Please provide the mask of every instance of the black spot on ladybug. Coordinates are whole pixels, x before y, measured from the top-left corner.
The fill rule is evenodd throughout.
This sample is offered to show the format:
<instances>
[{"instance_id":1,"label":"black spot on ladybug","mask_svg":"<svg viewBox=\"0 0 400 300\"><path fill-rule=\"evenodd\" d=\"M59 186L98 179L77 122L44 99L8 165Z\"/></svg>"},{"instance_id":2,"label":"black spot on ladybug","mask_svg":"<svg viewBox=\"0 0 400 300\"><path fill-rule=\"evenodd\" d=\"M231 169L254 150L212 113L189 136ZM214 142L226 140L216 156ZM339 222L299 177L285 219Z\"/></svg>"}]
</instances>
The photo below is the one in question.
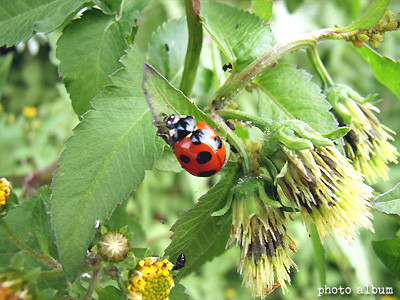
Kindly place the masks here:
<instances>
[{"instance_id":1,"label":"black spot on ladybug","mask_svg":"<svg viewBox=\"0 0 400 300\"><path fill-rule=\"evenodd\" d=\"M242 24L237 24L235 28L236 29L240 27L241 25Z\"/></svg>"},{"instance_id":2,"label":"black spot on ladybug","mask_svg":"<svg viewBox=\"0 0 400 300\"><path fill-rule=\"evenodd\" d=\"M188 156L181 154L183 155L179 155L181 156L179 157L182 162L186 164L188 164L190 162L190 158Z\"/></svg>"},{"instance_id":3,"label":"black spot on ladybug","mask_svg":"<svg viewBox=\"0 0 400 300\"><path fill-rule=\"evenodd\" d=\"M190 138L191 138L191 142L195 145L197 145L201 144L203 136L205 135L205 133L202 129L198 129L194 131L193 132Z\"/></svg>"},{"instance_id":4,"label":"black spot on ladybug","mask_svg":"<svg viewBox=\"0 0 400 300\"><path fill-rule=\"evenodd\" d=\"M210 152L206 151L202 151L197 155L196 160L199 164L205 164L209 162L212 158L212 154Z\"/></svg>"},{"instance_id":5,"label":"black spot on ladybug","mask_svg":"<svg viewBox=\"0 0 400 300\"><path fill-rule=\"evenodd\" d=\"M184 254L185 253L181 253L178 257L174 266L172 270L178 270L184 267L186 262L186 258Z\"/></svg>"},{"instance_id":6,"label":"black spot on ladybug","mask_svg":"<svg viewBox=\"0 0 400 300\"><path fill-rule=\"evenodd\" d=\"M210 171L205 171L201 172L198 174L196 175L199 177L208 177L213 175L218 172L215 170L208 170Z\"/></svg>"},{"instance_id":7,"label":"black spot on ladybug","mask_svg":"<svg viewBox=\"0 0 400 300\"><path fill-rule=\"evenodd\" d=\"M169 47L167 43L166 42L165 47L166 51L169 52Z\"/></svg>"},{"instance_id":8,"label":"black spot on ladybug","mask_svg":"<svg viewBox=\"0 0 400 300\"><path fill-rule=\"evenodd\" d=\"M221 149L222 147L222 142L219 136L215 136L214 138L215 142L215 145L217 149Z\"/></svg>"}]
</instances>

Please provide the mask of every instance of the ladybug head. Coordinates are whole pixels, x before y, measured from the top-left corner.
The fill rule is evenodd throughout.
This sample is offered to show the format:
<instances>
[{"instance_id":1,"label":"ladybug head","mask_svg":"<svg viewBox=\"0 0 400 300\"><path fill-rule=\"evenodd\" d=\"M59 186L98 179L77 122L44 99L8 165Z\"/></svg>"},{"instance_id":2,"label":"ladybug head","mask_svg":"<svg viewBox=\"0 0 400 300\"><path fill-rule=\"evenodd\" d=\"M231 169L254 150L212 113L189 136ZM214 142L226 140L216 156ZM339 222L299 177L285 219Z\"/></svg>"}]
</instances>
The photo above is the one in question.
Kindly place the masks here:
<instances>
[{"instance_id":1,"label":"ladybug head","mask_svg":"<svg viewBox=\"0 0 400 300\"><path fill-rule=\"evenodd\" d=\"M168 129L172 129L175 128L176 125L180 119L179 115L173 114L169 116L165 116L164 121Z\"/></svg>"},{"instance_id":2,"label":"ladybug head","mask_svg":"<svg viewBox=\"0 0 400 300\"><path fill-rule=\"evenodd\" d=\"M179 141L181 140L193 132L195 128L195 122L193 118L194 117L184 115L180 116L174 114L165 118L165 122L166 126L169 130L169 134L171 138L174 143Z\"/></svg>"}]
</instances>

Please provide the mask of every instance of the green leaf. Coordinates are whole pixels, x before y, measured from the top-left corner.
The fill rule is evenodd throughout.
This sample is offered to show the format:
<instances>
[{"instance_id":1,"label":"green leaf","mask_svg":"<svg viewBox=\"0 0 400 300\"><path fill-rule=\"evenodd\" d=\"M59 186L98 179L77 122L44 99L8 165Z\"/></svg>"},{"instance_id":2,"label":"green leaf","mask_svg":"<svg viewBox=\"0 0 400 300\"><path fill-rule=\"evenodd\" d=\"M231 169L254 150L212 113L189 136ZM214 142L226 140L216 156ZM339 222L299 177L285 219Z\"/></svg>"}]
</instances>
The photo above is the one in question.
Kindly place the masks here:
<instances>
[{"instance_id":1,"label":"green leaf","mask_svg":"<svg viewBox=\"0 0 400 300\"><path fill-rule=\"evenodd\" d=\"M179 281L178 283L176 279L174 283L175 285L172 289L169 295L169 299L172 300L188 300L190 299L188 295L185 292L185 288Z\"/></svg>"},{"instance_id":2,"label":"green leaf","mask_svg":"<svg viewBox=\"0 0 400 300\"><path fill-rule=\"evenodd\" d=\"M75 20L64 29L62 35L57 43L57 57L60 61L59 70L64 79L67 90L69 92L73 107L78 116L80 116L92 108L89 101L93 99L99 92L103 90L105 85L111 84L110 74L122 66L119 60L127 46L125 38L131 32L132 28L135 24L135 20L122 18L117 21L111 16L105 15L100 10L94 9L90 11L85 12L81 19Z\"/></svg>"},{"instance_id":3,"label":"green leaf","mask_svg":"<svg viewBox=\"0 0 400 300\"><path fill-rule=\"evenodd\" d=\"M390 214L396 214L400 215L400 183L398 183L394 188L383 194L377 197L373 202L373 206L378 210L385 213Z\"/></svg>"},{"instance_id":4,"label":"green leaf","mask_svg":"<svg viewBox=\"0 0 400 300\"><path fill-rule=\"evenodd\" d=\"M131 233L130 238L131 248L135 245L139 245L145 241L146 235L141 225L137 219L127 212L127 205L130 201L124 201L122 204L117 206L112 215L109 219L104 222L110 226L110 230L115 230L119 231L123 227L127 225L128 227L128 232Z\"/></svg>"},{"instance_id":5,"label":"green leaf","mask_svg":"<svg viewBox=\"0 0 400 300\"><path fill-rule=\"evenodd\" d=\"M270 0L252 0L251 3L251 10L255 15L261 19L265 19L263 20L268 23L272 15L273 9L273 2Z\"/></svg>"},{"instance_id":6,"label":"green leaf","mask_svg":"<svg viewBox=\"0 0 400 300\"><path fill-rule=\"evenodd\" d=\"M382 84L388 88L400 99L400 86L399 82L400 74L400 61L395 61L388 57L381 55L371 48L366 46L357 50L369 64L376 79Z\"/></svg>"},{"instance_id":7,"label":"green leaf","mask_svg":"<svg viewBox=\"0 0 400 300\"><path fill-rule=\"evenodd\" d=\"M96 293L98 294L98 299L101 300L122 300L126 299L125 295L118 289L113 286L108 286L102 289L96 289Z\"/></svg>"},{"instance_id":8,"label":"green leaf","mask_svg":"<svg viewBox=\"0 0 400 300\"><path fill-rule=\"evenodd\" d=\"M391 0L373 0L365 12L358 18L349 25L335 30L337 32L346 32L353 31L359 29L367 29L372 27L376 25L382 16L385 12L390 1Z\"/></svg>"},{"instance_id":9,"label":"green leaf","mask_svg":"<svg viewBox=\"0 0 400 300\"><path fill-rule=\"evenodd\" d=\"M311 229L311 238L313 246L314 252L314 257L320 281L321 286L324 286L326 283L326 278L325 257L325 250L319 237L319 235L315 224L312 224Z\"/></svg>"},{"instance_id":10,"label":"green leaf","mask_svg":"<svg viewBox=\"0 0 400 300\"><path fill-rule=\"evenodd\" d=\"M1 222L5 222L12 232L21 242L35 250L39 248L37 241L32 233L32 208L33 206L31 202L24 202L18 206L14 209L8 211ZM0 226L0 265L5 266L9 265L12 257L17 253L21 251L8 236L4 230L2 226Z\"/></svg>"},{"instance_id":11,"label":"green leaf","mask_svg":"<svg viewBox=\"0 0 400 300\"><path fill-rule=\"evenodd\" d=\"M160 171L167 172L175 172L177 173L182 171L182 168L177 159L171 147L166 147L168 148L164 148L163 154L161 158L162 159L157 160L155 165L154 168Z\"/></svg>"},{"instance_id":12,"label":"green leaf","mask_svg":"<svg viewBox=\"0 0 400 300\"><path fill-rule=\"evenodd\" d=\"M22 42L26 42L36 32L43 32L47 33L52 31L61 25L67 18L76 13L77 10L85 3L90 2L85 0L37 0L33 1L29 0L20 0L16 1L0 0L0 45L5 45L10 46Z\"/></svg>"},{"instance_id":13,"label":"green leaf","mask_svg":"<svg viewBox=\"0 0 400 300\"><path fill-rule=\"evenodd\" d=\"M203 25L224 53L229 59L233 66L234 72L239 72L246 68L251 63L273 45L274 40L270 26L265 22L256 16L244 11L239 10L228 5L222 4L215 1L203 1L201 8L201 17Z\"/></svg>"},{"instance_id":14,"label":"green leaf","mask_svg":"<svg viewBox=\"0 0 400 300\"><path fill-rule=\"evenodd\" d=\"M375 252L378 257L382 262L389 270L392 273L400 279L400 239L388 239L380 241L372 241L372 245Z\"/></svg>"},{"instance_id":15,"label":"green leaf","mask_svg":"<svg viewBox=\"0 0 400 300\"><path fill-rule=\"evenodd\" d=\"M105 91L96 98L93 103L96 110L88 112L74 131L74 135L66 142L66 148L60 159L60 167L56 172L53 179L52 210L52 219L57 238L59 252L64 271L68 279L73 279L77 276L89 243L94 235L96 221L108 218L117 205L143 180L146 170L151 169L155 160L161 153L161 139L156 137L151 115L142 91L142 84L144 59L137 47L133 46L122 59L124 67L112 76L113 85L107 87Z\"/></svg>"},{"instance_id":16,"label":"green leaf","mask_svg":"<svg viewBox=\"0 0 400 300\"><path fill-rule=\"evenodd\" d=\"M275 66L265 71L261 76L256 79L254 83L259 86L265 94L260 97L260 104L259 109L261 117L273 120L286 120L295 118L306 122L315 130L321 133L329 133L337 129L337 123L329 111L331 107L317 85L310 81L311 75L303 70L296 69L294 65L286 64L278 64Z\"/></svg>"},{"instance_id":17,"label":"green leaf","mask_svg":"<svg viewBox=\"0 0 400 300\"><path fill-rule=\"evenodd\" d=\"M54 236L54 233L51 227L51 222L49 213L49 209L47 205L50 199L51 191L49 187L45 187L38 191L37 196L34 196L35 199L30 199L33 204L32 217L32 230L34 234L38 241L44 255L50 255L49 246Z\"/></svg>"},{"instance_id":18,"label":"green leaf","mask_svg":"<svg viewBox=\"0 0 400 300\"><path fill-rule=\"evenodd\" d=\"M212 126L215 125L210 116L205 114L178 89L174 88L165 78L149 65L145 64L144 70L143 89L146 96L146 99L151 109L153 116L156 121L160 121L163 115L177 114L180 115L189 115L194 117L196 121L203 121Z\"/></svg>"},{"instance_id":19,"label":"green leaf","mask_svg":"<svg viewBox=\"0 0 400 300\"><path fill-rule=\"evenodd\" d=\"M239 164L233 163L228 163L223 170L221 180L206 194L202 196L194 207L184 213L180 219L176 222L172 228L173 234L171 243L167 249L165 254L171 257L170 261L174 261L180 253L184 253L186 257L186 262L185 267L179 270L179 276L184 276L199 268L202 264L223 253L228 239L231 222L230 213L221 217L212 217L211 214L224 206L232 187L234 186L240 175L239 168Z\"/></svg>"},{"instance_id":20,"label":"green leaf","mask_svg":"<svg viewBox=\"0 0 400 300\"><path fill-rule=\"evenodd\" d=\"M93 0L95 4L99 6L105 14L112 14L116 12L120 7L121 3L122 0Z\"/></svg>"},{"instance_id":21,"label":"green leaf","mask_svg":"<svg viewBox=\"0 0 400 300\"><path fill-rule=\"evenodd\" d=\"M149 58L148 62L170 82L173 86L179 86L181 79L184 66L188 36L187 24L185 18L178 19L172 19L164 23L153 36L152 40L149 46Z\"/></svg>"},{"instance_id":22,"label":"green leaf","mask_svg":"<svg viewBox=\"0 0 400 300\"><path fill-rule=\"evenodd\" d=\"M11 53L9 54L4 56L0 56L0 99L1 99L3 87L7 79L14 55Z\"/></svg>"}]
</instances>

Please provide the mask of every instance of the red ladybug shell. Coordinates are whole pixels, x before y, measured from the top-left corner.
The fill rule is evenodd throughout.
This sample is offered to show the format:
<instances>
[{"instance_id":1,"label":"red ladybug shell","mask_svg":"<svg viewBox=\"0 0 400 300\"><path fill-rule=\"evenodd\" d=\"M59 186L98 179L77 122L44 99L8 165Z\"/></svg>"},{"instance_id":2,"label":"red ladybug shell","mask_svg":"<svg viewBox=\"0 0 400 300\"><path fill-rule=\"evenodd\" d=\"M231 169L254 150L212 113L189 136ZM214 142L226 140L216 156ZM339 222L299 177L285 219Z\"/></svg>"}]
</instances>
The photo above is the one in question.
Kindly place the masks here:
<instances>
[{"instance_id":1,"label":"red ladybug shell","mask_svg":"<svg viewBox=\"0 0 400 300\"><path fill-rule=\"evenodd\" d=\"M214 175L216 173L224 166L225 162L226 149L218 134L206 123L199 121L194 131L190 134L181 140L175 145L174 150L176 157L183 168L191 174L200 177L206 177Z\"/></svg>"}]
</instances>

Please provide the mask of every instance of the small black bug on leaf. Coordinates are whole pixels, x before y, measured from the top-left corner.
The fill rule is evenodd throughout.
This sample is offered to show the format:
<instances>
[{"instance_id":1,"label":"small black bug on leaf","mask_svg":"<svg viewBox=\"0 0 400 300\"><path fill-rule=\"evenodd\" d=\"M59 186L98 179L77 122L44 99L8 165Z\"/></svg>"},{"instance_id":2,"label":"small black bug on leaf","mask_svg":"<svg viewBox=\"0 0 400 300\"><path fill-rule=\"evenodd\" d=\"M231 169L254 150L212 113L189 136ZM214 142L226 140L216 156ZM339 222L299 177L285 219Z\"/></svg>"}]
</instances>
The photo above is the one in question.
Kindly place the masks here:
<instances>
[{"instance_id":1,"label":"small black bug on leaf","mask_svg":"<svg viewBox=\"0 0 400 300\"><path fill-rule=\"evenodd\" d=\"M226 64L223 66L223 70L225 73L228 69L232 69L232 65L229 61L229 64Z\"/></svg>"},{"instance_id":2,"label":"small black bug on leaf","mask_svg":"<svg viewBox=\"0 0 400 300\"><path fill-rule=\"evenodd\" d=\"M174 266L172 270L178 270L184 267L186 262L186 258L184 254L185 253L181 253L178 257Z\"/></svg>"}]
</instances>

